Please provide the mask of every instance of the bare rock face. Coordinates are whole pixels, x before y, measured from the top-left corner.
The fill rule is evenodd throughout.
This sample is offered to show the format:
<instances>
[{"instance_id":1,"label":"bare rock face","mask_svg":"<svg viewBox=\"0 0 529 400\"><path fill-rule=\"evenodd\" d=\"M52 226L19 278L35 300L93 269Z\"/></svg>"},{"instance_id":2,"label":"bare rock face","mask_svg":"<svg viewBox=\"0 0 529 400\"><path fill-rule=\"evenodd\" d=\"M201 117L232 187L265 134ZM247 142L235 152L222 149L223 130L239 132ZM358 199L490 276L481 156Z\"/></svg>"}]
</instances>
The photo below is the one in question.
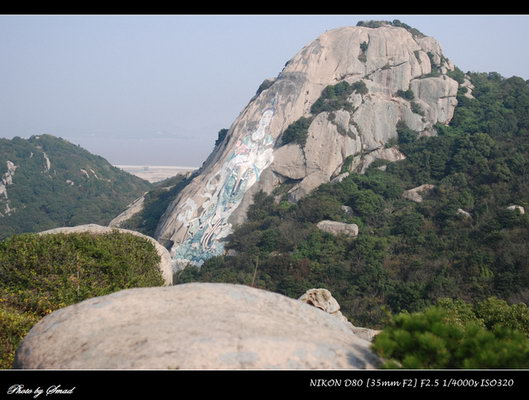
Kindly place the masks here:
<instances>
[{"instance_id":1,"label":"bare rock face","mask_svg":"<svg viewBox=\"0 0 529 400\"><path fill-rule=\"evenodd\" d=\"M132 230L113 227L107 227L94 224L88 224L72 227L62 227L40 232L39 234L77 233L86 232L96 234L101 234L110 233L115 230L120 232L132 234L148 240L155 246L157 252L160 257L160 261L159 268L162 273L163 278L166 285L172 285L173 281L172 262L170 255L167 249L160 245L155 239Z\"/></svg>"},{"instance_id":2,"label":"bare rock face","mask_svg":"<svg viewBox=\"0 0 529 400\"><path fill-rule=\"evenodd\" d=\"M386 144L397 137L396 124L401 121L421 135L435 135L435 124L447 124L452 118L455 106L458 83L446 74L455 67L443 56L439 44L432 38L415 36L404 28L385 25L377 28L347 27L327 31L295 55L275 79L267 81L233 123L223 141L218 145L192 180L169 206L158 225L154 238L170 248L176 270L190 262L199 265L207 258L224 253L223 241L231 233L233 225L244 222L255 193L262 191L269 193L284 182L294 183L289 193L291 200L297 201L323 183L327 183L343 173L344 164L357 172L362 172L376 159L400 160L404 156L395 148L388 150ZM311 108L325 88L342 82L357 87L346 100L347 106L313 115ZM292 142L284 145L281 139L283 132L302 117L310 120L304 145Z\"/></svg>"},{"instance_id":3,"label":"bare rock face","mask_svg":"<svg viewBox=\"0 0 529 400\"><path fill-rule=\"evenodd\" d=\"M262 290L240 285L203 283L192 283L167 287L131 289L92 299L61 309L47 316L33 327L17 350L14 367L29 369L362 369L377 368L379 360L370 350L370 342L355 335L348 325L337 318L300 301Z\"/></svg>"},{"instance_id":4,"label":"bare rock face","mask_svg":"<svg viewBox=\"0 0 529 400\"><path fill-rule=\"evenodd\" d=\"M15 209L11 208L9 199L7 191L7 186L13 184L13 177L17 168L17 166L12 162L8 160L6 163L7 171L0 178L0 207L2 206L3 201L3 208L0 208L0 216L1 217L10 215Z\"/></svg>"},{"instance_id":5,"label":"bare rock face","mask_svg":"<svg viewBox=\"0 0 529 400\"><path fill-rule=\"evenodd\" d=\"M402 193L402 197L403 197L408 200L420 203L421 202L423 201L423 195L428 193L432 190L433 190L435 186L431 184L424 184L417 187L407 190Z\"/></svg>"},{"instance_id":6,"label":"bare rock face","mask_svg":"<svg viewBox=\"0 0 529 400\"><path fill-rule=\"evenodd\" d=\"M108 226L111 227L118 227L125 222L143 210L144 206L145 194L138 198L128 205L126 209L120 214L111 220Z\"/></svg>"},{"instance_id":7,"label":"bare rock face","mask_svg":"<svg viewBox=\"0 0 529 400\"><path fill-rule=\"evenodd\" d=\"M328 220L324 220L317 223L317 228L325 232L330 233L334 235L338 235L341 234L349 236L354 237L358 236L359 229L357 224L349 224L341 222Z\"/></svg>"},{"instance_id":8,"label":"bare rock face","mask_svg":"<svg viewBox=\"0 0 529 400\"><path fill-rule=\"evenodd\" d=\"M524 207L517 205L512 205L507 207L508 210L516 211L520 214L523 215L525 214L525 210Z\"/></svg>"}]
</instances>

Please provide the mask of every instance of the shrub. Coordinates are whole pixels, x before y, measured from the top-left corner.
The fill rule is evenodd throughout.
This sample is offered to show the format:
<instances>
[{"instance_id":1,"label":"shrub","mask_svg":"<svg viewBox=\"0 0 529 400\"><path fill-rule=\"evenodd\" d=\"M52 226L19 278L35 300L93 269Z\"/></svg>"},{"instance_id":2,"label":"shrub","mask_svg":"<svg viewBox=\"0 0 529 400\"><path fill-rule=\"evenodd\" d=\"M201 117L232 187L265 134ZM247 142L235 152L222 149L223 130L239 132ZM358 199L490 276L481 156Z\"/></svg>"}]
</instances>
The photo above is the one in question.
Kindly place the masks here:
<instances>
[{"instance_id":1,"label":"shrub","mask_svg":"<svg viewBox=\"0 0 529 400\"><path fill-rule=\"evenodd\" d=\"M17 346L34 324L39 320L38 316L32 313L28 313L20 312L9 307L0 298L0 369L9 369L11 368Z\"/></svg>"},{"instance_id":2,"label":"shrub","mask_svg":"<svg viewBox=\"0 0 529 400\"><path fill-rule=\"evenodd\" d=\"M342 109L348 109L352 106L346 100L355 90L365 91L367 89L362 81L356 83L352 85L345 81L342 81L335 85L330 85L324 88L321 95L311 107L311 113L316 115L322 112L327 112L336 111Z\"/></svg>"},{"instance_id":3,"label":"shrub","mask_svg":"<svg viewBox=\"0 0 529 400\"><path fill-rule=\"evenodd\" d=\"M414 98L414 94L412 90L410 89L409 89L405 91L401 90L397 90L396 94L398 96L408 100L413 100Z\"/></svg>"},{"instance_id":4,"label":"shrub","mask_svg":"<svg viewBox=\"0 0 529 400\"><path fill-rule=\"evenodd\" d=\"M18 343L37 320L58 309L92 297L105 295L126 288L153 286L161 286L164 282L158 266L160 259L152 243L145 239L134 235L116 232L107 234L96 235L88 233L37 235L33 234L25 234L11 237L0 243L0 364L5 367L11 364L13 355Z\"/></svg>"},{"instance_id":5,"label":"shrub","mask_svg":"<svg viewBox=\"0 0 529 400\"><path fill-rule=\"evenodd\" d=\"M465 74L459 68L455 67L453 71L451 70L447 72L447 75L451 78L458 82L460 85L464 83L465 79Z\"/></svg>"},{"instance_id":6,"label":"shrub","mask_svg":"<svg viewBox=\"0 0 529 400\"><path fill-rule=\"evenodd\" d=\"M368 89L364 81L360 80L353 83L351 86L353 92L357 92L359 94L364 95L368 93Z\"/></svg>"},{"instance_id":7,"label":"shrub","mask_svg":"<svg viewBox=\"0 0 529 400\"><path fill-rule=\"evenodd\" d=\"M296 121L289 125L283 133L281 137L281 144L285 145L289 143L296 143L302 147L305 145L308 134L308 130L312 121L312 118L301 117Z\"/></svg>"},{"instance_id":8,"label":"shrub","mask_svg":"<svg viewBox=\"0 0 529 400\"><path fill-rule=\"evenodd\" d=\"M422 116L425 116L424 110L422 108L419 104L415 102L411 102L411 108L412 112Z\"/></svg>"},{"instance_id":9,"label":"shrub","mask_svg":"<svg viewBox=\"0 0 529 400\"><path fill-rule=\"evenodd\" d=\"M216 139L215 143L215 147L216 147L221 144L227 135L227 134L229 130L225 128L219 130L217 139Z\"/></svg>"},{"instance_id":10,"label":"shrub","mask_svg":"<svg viewBox=\"0 0 529 400\"><path fill-rule=\"evenodd\" d=\"M415 37L424 37L425 35L417 29L410 26L404 23L397 19L391 21L379 20L359 21L356 26L360 26L372 28L377 28L381 27L385 25L389 25L406 29L409 32Z\"/></svg>"},{"instance_id":11,"label":"shrub","mask_svg":"<svg viewBox=\"0 0 529 400\"><path fill-rule=\"evenodd\" d=\"M529 339L522 332L499 326L492 330L488 330L475 321L471 321L458 325L449 323L447 319L447 312L438 307L430 307L423 312L411 313L402 313L396 316L390 326L374 338L373 348L385 361L383 368L434 368L438 369L461 368L527 368L529 364Z\"/></svg>"},{"instance_id":12,"label":"shrub","mask_svg":"<svg viewBox=\"0 0 529 400\"><path fill-rule=\"evenodd\" d=\"M366 52L368 48L368 43L364 41L360 44L360 48L362 52Z\"/></svg>"}]
</instances>

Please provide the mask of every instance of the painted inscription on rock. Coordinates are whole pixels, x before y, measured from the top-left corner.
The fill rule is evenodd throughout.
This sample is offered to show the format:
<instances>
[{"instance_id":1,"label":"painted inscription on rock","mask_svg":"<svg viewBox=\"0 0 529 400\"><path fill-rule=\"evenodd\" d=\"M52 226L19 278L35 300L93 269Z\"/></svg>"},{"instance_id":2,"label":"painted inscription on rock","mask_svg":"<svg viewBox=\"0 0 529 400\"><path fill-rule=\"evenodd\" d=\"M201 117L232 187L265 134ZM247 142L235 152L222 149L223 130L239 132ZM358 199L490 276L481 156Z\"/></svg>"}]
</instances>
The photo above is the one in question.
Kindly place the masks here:
<instances>
[{"instance_id":1,"label":"painted inscription on rock","mask_svg":"<svg viewBox=\"0 0 529 400\"><path fill-rule=\"evenodd\" d=\"M206 200L199 209L194 201L190 197L181 205L177 219L187 227L184 241L174 246L172 250L172 255L176 268L183 266L190 262L200 266L207 259L224 253L224 245L222 239L226 238L232 231L232 226L227 220L240 204L246 191L258 181L262 171L270 165L273 160L273 152L274 138L267 132L275 110L271 107L264 111L259 121L257 128L238 139L234 149L217 173L212 176L205 185L203 196Z\"/></svg>"}]
</instances>

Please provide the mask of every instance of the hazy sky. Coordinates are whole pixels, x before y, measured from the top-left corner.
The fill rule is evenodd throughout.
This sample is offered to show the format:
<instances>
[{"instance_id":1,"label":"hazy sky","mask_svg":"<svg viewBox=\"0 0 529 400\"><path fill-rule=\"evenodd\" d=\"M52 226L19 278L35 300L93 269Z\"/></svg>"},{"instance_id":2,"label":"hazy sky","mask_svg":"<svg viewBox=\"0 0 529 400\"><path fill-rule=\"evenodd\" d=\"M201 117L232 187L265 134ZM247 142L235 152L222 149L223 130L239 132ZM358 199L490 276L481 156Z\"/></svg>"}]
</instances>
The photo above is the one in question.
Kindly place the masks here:
<instances>
[{"instance_id":1,"label":"hazy sky","mask_svg":"<svg viewBox=\"0 0 529 400\"><path fill-rule=\"evenodd\" d=\"M327 30L345 26L354 26L360 20L390 20L397 19L438 40L446 56L464 71L497 72L506 77L515 75L529 80L529 15L461 15L144 15L0 15L0 137L8 138L46 133L62 137L118 164L200 166L211 151L219 130L230 126L265 78L277 76L287 62L305 45Z\"/></svg>"}]
</instances>

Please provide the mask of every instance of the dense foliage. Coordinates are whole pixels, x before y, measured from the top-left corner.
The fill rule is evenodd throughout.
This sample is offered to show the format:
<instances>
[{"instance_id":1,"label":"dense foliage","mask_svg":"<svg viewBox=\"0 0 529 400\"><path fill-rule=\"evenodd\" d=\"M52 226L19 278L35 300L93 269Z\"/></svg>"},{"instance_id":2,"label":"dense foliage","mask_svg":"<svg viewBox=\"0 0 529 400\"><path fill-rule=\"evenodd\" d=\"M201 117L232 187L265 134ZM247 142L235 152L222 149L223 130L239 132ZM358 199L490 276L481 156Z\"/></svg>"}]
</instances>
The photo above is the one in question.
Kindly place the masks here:
<instances>
[{"instance_id":1,"label":"dense foliage","mask_svg":"<svg viewBox=\"0 0 529 400\"><path fill-rule=\"evenodd\" d=\"M529 368L529 307L521 304L510 306L505 302L494 298L489 298L473 306L465 302L446 299L440 300L439 304L428 308L422 312L398 314L387 328L375 337L373 348L384 360L383 368L473 368Z\"/></svg>"},{"instance_id":2,"label":"dense foliage","mask_svg":"<svg viewBox=\"0 0 529 400\"><path fill-rule=\"evenodd\" d=\"M330 290L339 302L345 315L357 326L383 327L388 321L388 315L405 311L416 312L434 304L439 298L450 297L475 302L493 296L513 302L529 302L529 217L507 207L515 204L529 209L529 87L523 79L516 77L506 79L495 73L471 73L470 78L474 85L473 98L466 98L463 88L458 95L458 105L450 126L438 126L438 136L420 137L403 125L399 126L399 146L407 159L393 163L377 161L362 175L352 173L340 183L326 184L295 204L289 202L284 194L288 187L278 189L272 195L258 194L249 212L248 221L236 228L227 245L233 255L212 258L199 269L191 267L184 270L176 280L182 281L220 281L250 284L296 298L312 287L324 287ZM315 223L327 219L358 224L361 232L357 238L336 237L318 230ZM419 204L400 197L403 191L426 183L435 185L435 189ZM387 163L385 172L377 168Z\"/></svg>"},{"instance_id":3,"label":"dense foliage","mask_svg":"<svg viewBox=\"0 0 529 400\"><path fill-rule=\"evenodd\" d=\"M89 223L107 224L131 202L151 187L149 183L109 164L106 160L64 140L50 135L40 135L25 139L17 137L11 140L0 139L0 180L7 171L7 161L12 162L16 167L10 184L6 185L7 197L0 194L0 240L17 233L36 232L61 226L71 226ZM4 212L9 208L12 212Z\"/></svg>"},{"instance_id":4,"label":"dense foliage","mask_svg":"<svg viewBox=\"0 0 529 400\"><path fill-rule=\"evenodd\" d=\"M38 320L56 309L70 305L92 297L104 295L123 289L136 287L163 286L163 279L158 266L160 258L151 242L135 235L115 232L107 234L96 235L88 233L42 235L32 234L15 235L0 243L0 368L10 368L17 345L29 330Z\"/></svg>"}]
</instances>

